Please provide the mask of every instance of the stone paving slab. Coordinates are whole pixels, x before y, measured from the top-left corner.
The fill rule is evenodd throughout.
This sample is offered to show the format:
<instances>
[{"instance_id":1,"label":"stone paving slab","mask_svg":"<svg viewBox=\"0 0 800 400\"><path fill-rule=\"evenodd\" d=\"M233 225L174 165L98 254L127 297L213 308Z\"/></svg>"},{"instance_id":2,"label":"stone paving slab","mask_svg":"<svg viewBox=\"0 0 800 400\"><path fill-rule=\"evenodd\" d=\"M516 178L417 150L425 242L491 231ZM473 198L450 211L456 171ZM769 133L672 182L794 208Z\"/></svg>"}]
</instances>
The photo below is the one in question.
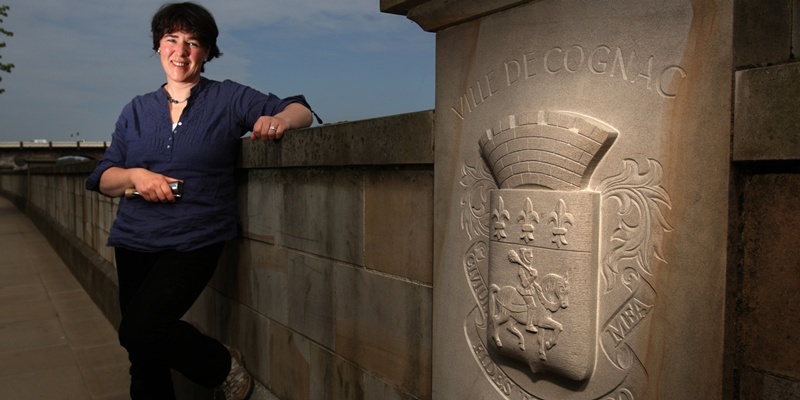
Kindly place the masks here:
<instances>
[{"instance_id":1,"label":"stone paving slab","mask_svg":"<svg viewBox=\"0 0 800 400\"><path fill-rule=\"evenodd\" d=\"M127 399L129 381L127 356L123 348L118 345L116 332L31 221L8 200L0 196L0 392L3 399L15 400L36 399L83 399L100 400Z\"/></svg>"}]
</instances>

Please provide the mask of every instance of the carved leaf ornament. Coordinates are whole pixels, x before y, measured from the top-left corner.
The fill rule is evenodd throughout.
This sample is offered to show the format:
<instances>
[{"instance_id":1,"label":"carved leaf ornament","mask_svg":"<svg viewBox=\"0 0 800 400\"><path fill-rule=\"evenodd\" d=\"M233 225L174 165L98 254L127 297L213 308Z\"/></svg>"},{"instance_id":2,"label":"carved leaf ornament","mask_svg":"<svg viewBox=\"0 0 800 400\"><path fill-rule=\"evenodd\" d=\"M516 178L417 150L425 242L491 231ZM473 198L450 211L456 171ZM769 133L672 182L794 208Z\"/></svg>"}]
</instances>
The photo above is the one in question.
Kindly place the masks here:
<instances>
[{"instance_id":1,"label":"carved leaf ornament","mask_svg":"<svg viewBox=\"0 0 800 400\"><path fill-rule=\"evenodd\" d=\"M490 191L497 188L494 179L483 162L479 162L477 166L473 167L465 164L462 168L462 177L460 183L465 189L463 192L460 203L461 207L461 228L466 231L471 240L477 237L488 237L490 224L489 218L490 214L488 208Z\"/></svg>"},{"instance_id":2,"label":"carved leaf ornament","mask_svg":"<svg viewBox=\"0 0 800 400\"><path fill-rule=\"evenodd\" d=\"M647 159L648 169L642 173L636 160L625 159L622 173L608 178L601 182L597 189L606 201L615 200L619 205L617 225L611 239L612 245L610 250L604 258L602 272L607 284L607 291L613 290L618 279L620 262L625 259L633 259L641 269L648 274L652 274L651 260L655 258L666 263L662 251L663 233L674 230L662 213L662 206L671 209L671 200L665 189L661 186L662 166L655 160Z\"/></svg>"}]
</instances>

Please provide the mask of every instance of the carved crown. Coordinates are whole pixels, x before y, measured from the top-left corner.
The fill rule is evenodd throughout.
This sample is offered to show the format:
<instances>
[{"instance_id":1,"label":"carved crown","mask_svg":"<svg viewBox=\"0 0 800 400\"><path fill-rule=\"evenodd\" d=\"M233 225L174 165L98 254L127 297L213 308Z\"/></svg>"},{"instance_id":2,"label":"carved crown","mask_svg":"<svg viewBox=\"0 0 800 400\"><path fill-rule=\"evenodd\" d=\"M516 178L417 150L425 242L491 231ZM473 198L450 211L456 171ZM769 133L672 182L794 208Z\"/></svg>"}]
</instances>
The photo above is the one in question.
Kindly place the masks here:
<instances>
[{"instance_id":1,"label":"carved crown","mask_svg":"<svg viewBox=\"0 0 800 400\"><path fill-rule=\"evenodd\" d=\"M494 129L488 129L479 141L482 154L494 176L499 188L504 189L541 187L553 190L579 190L587 186L595 167L618 135L614 129L588 117L573 113L539 111L509 116L508 120L502 121Z\"/></svg>"}]
</instances>

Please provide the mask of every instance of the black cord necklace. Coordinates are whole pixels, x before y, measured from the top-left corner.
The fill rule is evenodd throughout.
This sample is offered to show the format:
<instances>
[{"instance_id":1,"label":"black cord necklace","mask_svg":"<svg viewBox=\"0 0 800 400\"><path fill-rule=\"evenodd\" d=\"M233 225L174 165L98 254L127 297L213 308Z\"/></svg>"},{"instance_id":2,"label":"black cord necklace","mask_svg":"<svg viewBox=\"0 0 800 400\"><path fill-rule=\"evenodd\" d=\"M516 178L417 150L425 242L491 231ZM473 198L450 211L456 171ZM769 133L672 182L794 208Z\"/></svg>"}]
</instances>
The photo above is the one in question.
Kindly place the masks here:
<instances>
[{"instance_id":1,"label":"black cord necklace","mask_svg":"<svg viewBox=\"0 0 800 400\"><path fill-rule=\"evenodd\" d=\"M167 97L169 102L173 104L177 104L182 103L188 101L188 97L185 99L181 101L175 100L175 99L171 97L171 96L167 91Z\"/></svg>"}]
</instances>

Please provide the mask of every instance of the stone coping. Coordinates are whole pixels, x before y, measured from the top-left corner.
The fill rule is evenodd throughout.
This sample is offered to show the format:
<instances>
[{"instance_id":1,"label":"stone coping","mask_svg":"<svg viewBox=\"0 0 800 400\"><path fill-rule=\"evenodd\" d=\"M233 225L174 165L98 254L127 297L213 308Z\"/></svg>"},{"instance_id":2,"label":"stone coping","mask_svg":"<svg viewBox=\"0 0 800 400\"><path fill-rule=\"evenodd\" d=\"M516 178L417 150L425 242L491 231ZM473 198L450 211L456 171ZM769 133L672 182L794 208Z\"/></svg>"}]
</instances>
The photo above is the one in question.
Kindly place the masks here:
<instances>
[{"instance_id":1,"label":"stone coping","mask_svg":"<svg viewBox=\"0 0 800 400\"><path fill-rule=\"evenodd\" d=\"M276 142L251 142L246 138L240 150L239 166L245 168L305 167L434 164L433 110L417 112L357 121L322 125L293 132Z\"/></svg>"},{"instance_id":2,"label":"stone coping","mask_svg":"<svg viewBox=\"0 0 800 400\"><path fill-rule=\"evenodd\" d=\"M453 6L453 2L449 0L380 0L381 12L401 15L405 15L426 31L433 32L441 30L454 25L468 21L522 4L533 0L495 0L491 1L479 0L462 0L458 2L457 6Z\"/></svg>"},{"instance_id":3,"label":"stone coping","mask_svg":"<svg viewBox=\"0 0 800 400\"><path fill-rule=\"evenodd\" d=\"M248 138L242 139L237 166L241 168L320 167L397 165L432 165L434 161L434 112L430 110L422 111L364 120L321 125L292 132L277 142L251 142ZM55 173L70 174L89 174L93 169L97 161L52 166L41 166L19 171L2 171L11 174L51 174Z\"/></svg>"}]
</instances>

